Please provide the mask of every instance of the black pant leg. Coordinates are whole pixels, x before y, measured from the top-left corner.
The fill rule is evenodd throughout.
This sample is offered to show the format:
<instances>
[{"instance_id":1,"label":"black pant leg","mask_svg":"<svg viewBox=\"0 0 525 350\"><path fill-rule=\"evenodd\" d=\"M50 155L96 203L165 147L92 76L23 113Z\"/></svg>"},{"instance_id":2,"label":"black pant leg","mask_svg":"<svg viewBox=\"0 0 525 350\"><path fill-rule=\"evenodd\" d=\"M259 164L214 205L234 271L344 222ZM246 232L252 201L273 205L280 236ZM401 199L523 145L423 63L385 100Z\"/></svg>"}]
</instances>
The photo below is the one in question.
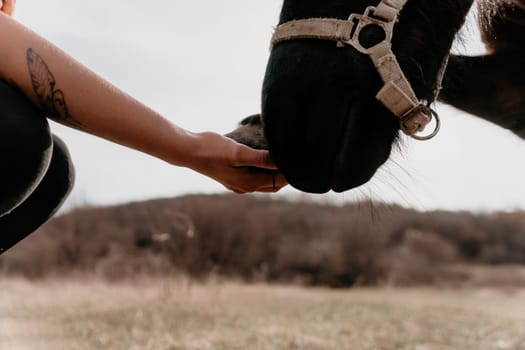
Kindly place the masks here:
<instances>
[{"instance_id":1,"label":"black pant leg","mask_svg":"<svg viewBox=\"0 0 525 350\"><path fill-rule=\"evenodd\" d=\"M29 196L39 183L47 170L52 155L52 138L47 121L42 112L37 109L26 97L13 87L0 80L0 217L11 211Z\"/></svg>"},{"instance_id":2,"label":"black pant leg","mask_svg":"<svg viewBox=\"0 0 525 350\"><path fill-rule=\"evenodd\" d=\"M63 142L57 137L53 136L54 145L51 162L43 179L37 187L25 201L9 213L0 218L0 255L33 232L48 220L60 207L73 187L74 181L74 168L67 148Z\"/></svg>"}]
</instances>

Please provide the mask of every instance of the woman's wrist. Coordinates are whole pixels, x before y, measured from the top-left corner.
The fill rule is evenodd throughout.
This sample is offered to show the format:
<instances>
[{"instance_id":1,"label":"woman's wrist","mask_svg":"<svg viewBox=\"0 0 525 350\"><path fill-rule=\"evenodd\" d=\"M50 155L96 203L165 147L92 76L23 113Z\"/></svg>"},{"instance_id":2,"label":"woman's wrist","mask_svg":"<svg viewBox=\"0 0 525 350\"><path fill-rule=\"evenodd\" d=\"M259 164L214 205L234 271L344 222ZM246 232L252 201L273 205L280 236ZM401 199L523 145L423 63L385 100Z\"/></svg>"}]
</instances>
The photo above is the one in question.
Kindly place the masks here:
<instances>
[{"instance_id":1,"label":"woman's wrist","mask_svg":"<svg viewBox=\"0 0 525 350\"><path fill-rule=\"evenodd\" d=\"M193 132L174 126L174 131L169 138L166 146L161 146L161 153L159 157L171 164L176 166L185 167L195 170L201 163L205 162L207 143L205 139L204 133L199 133Z\"/></svg>"}]
</instances>

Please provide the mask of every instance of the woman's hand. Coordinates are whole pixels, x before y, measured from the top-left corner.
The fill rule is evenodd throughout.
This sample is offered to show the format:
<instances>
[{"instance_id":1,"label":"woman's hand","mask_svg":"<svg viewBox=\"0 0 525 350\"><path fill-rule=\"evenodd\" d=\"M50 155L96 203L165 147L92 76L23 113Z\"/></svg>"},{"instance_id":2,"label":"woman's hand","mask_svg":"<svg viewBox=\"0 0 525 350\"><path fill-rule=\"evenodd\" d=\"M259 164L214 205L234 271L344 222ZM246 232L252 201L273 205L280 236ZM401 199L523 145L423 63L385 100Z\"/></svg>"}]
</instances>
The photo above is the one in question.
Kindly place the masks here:
<instances>
[{"instance_id":1,"label":"woman's hand","mask_svg":"<svg viewBox=\"0 0 525 350\"><path fill-rule=\"evenodd\" d=\"M2 12L6 13L6 14L11 16L13 14L16 2L16 0L3 0L2 3L0 10Z\"/></svg>"},{"instance_id":2,"label":"woman's hand","mask_svg":"<svg viewBox=\"0 0 525 350\"><path fill-rule=\"evenodd\" d=\"M187 165L190 168L214 179L219 182L227 188L237 193L262 192L276 192L287 185L287 182L270 160L268 152L263 150L256 150L240 144L232 140L221 135L210 132L197 134L194 145L196 147L190 152L188 152Z\"/></svg>"}]
</instances>

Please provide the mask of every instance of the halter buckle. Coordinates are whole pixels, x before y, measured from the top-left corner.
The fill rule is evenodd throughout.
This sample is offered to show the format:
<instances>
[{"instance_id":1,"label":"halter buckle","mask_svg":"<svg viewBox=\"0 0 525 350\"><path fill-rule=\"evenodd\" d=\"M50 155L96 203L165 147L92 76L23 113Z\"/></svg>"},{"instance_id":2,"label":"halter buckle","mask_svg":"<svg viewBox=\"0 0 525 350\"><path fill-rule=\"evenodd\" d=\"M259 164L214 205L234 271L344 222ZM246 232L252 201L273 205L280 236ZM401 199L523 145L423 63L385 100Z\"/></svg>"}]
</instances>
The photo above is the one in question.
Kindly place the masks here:
<instances>
[{"instance_id":1,"label":"halter buckle","mask_svg":"<svg viewBox=\"0 0 525 350\"><path fill-rule=\"evenodd\" d=\"M369 54L373 49L375 47L384 43L391 43L395 21L396 20L390 21L374 16L376 8L377 7L371 6L366 8L364 14L351 14L348 19L348 21L354 24L352 32L350 35L350 39L346 41L341 41L345 44L352 45L355 49L364 54ZM363 29L370 25L374 25L382 28L385 34L385 39L371 47L366 48L360 43L359 37Z\"/></svg>"},{"instance_id":2,"label":"halter buckle","mask_svg":"<svg viewBox=\"0 0 525 350\"><path fill-rule=\"evenodd\" d=\"M430 140L436 136L440 130L441 126L440 118L436 111L423 104L418 104L400 117L400 125L403 132L409 136L417 140L422 141ZM436 123L435 127L432 133L422 136L417 134L425 130L425 128L433 119L435 119Z\"/></svg>"}]
</instances>

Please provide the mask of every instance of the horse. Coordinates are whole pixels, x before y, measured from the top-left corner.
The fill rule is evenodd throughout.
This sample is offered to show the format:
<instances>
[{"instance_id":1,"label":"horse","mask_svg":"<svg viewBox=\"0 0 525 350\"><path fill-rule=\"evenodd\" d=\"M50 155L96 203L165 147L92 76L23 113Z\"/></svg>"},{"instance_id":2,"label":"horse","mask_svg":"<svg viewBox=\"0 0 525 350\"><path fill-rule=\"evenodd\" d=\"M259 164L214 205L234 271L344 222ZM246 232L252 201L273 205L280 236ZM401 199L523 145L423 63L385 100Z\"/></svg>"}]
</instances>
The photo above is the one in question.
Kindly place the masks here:
<instances>
[{"instance_id":1,"label":"horse","mask_svg":"<svg viewBox=\"0 0 525 350\"><path fill-rule=\"evenodd\" d=\"M525 0L478 0L479 26L489 54L477 57L450 55L452 44L475 0L344 0L284 0L277 31L296 31L291 35L276 33L263 84L261 113L242 120L240 128L227 135L252 147L269 149L271 157L291 185L301 191L314 193L343 192L368 182L389 157L393 147L400 138L400 128L413 137L427 122L410 132L403 128L404 115L398 115L380 97L390 73L378 70L379 64L366 52L368 48L388 44L401 72L417 101L417 112L425 111L429 120L438 116L430 107L436 99L499 125L525 137L525 103L525 70L519 63L525 49L519 38L525 34ZM384 26L386 13L397 6L398 10L385 26L392 25L388 31ZM336 35L328 35L328 19L335 19ZM353 22L349 27L351 32L346 34L343 21ZM325 28L312 30L303 28L317 26L316 20ZM352 42L349 38L353 35L359 37Z\"/></svg>"}]
</instances>

